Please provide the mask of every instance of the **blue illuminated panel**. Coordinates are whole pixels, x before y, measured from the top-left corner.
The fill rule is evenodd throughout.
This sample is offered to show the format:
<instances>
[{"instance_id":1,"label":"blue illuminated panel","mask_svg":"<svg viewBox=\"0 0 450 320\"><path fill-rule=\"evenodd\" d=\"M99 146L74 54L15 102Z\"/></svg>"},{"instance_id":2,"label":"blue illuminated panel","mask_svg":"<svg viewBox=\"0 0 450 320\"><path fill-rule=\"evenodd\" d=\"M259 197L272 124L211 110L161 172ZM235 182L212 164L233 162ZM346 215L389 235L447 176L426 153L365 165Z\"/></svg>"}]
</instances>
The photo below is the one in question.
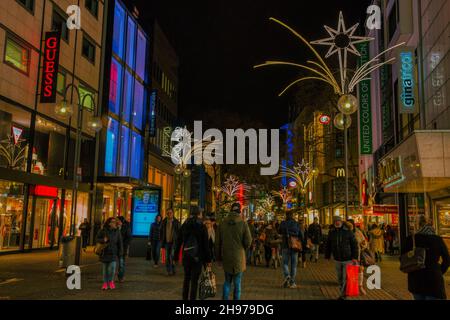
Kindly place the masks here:
<instances>
[{"instance_id":1,"label":"blue illuminated panel","mask_svg":"<svg viewBox=\"0 0 450 320\"><path fill-rule=\"evenodd\" d=\"M111 118L108 119L108 124L106 140L105 164L105 172L111 174L116 174L117 152L117 148L119 125L117 121Z\"/></svg>"},{"instance_id":2,"label":"blue illuminated panel","mask_svg":"<svg viewBox=\"0 0 450 320\"><path fill-rule=\"evenodd\" d=\"M136 237L147 237L149 236L151 224L155 221L156 216L159 214L160 210L159 206L160 200L160 190L133 190L133 203L131 223L132 225L132 235Z\"/></svg>"}]
</instances>

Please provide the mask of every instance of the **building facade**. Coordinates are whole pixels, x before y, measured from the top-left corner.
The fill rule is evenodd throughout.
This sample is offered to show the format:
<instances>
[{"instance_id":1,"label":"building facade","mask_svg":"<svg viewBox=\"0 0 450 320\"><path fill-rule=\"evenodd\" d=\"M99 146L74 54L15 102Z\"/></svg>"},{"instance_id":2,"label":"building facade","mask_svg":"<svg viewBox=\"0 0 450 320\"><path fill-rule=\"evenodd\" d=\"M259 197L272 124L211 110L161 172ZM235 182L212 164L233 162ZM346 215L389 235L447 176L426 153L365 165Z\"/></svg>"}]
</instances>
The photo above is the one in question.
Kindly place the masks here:
<instances>
[{"instance_id":1,"label":"building facade","mask_svg":"<svg viewBox=\"0 0 450 320\"><path fill-rule=\"evenodd\" d=\"M383 14L383 29L369 34L376 39L370 44L369 51L371 57L387 48L396 44L405 43L398 50L388 55L385 59L396 57L396 62L372 73L370 85L370 100L372 112L372 131L373 153L361 157L360 168L360 179L362 194L362 203L370 220L393 225L396 229L401 244L414 227L417 214L424 214L428 216L439 234L449 243L450 237L450 108L448 97L450 93L449 80L450 65L449 44L450 26L449 28L450 0L428 1L406 1L391 0L373 2L381 6Z\"/></svg>"},{"instance_id":2,"label":"building facade","mask_svg":"<svg viewBox=\"0 0 450 320\"><path fill-rule=\"evenodd\" d=\"M92 180L94 165L90 155L95 154L95 132L86 125L95 115L99 95L101 58L102 54L103 12L104 1L80 0L80 8L83 21L80 29L68 30L66 24L68 18L66 11L71 1L61 0L7 0L0 3L0 50L2 54L0 66L0 238L0 253L52 247L58 245L62 236L77 232L77 228L84 218L89 218L90 211ZM51 48L44 40L49 31L59 31L60 43L55 50L59 55L59 68L52 70L52 64L43 69L44 53ZM74 168L76 138L77 108L83 102L83 125L81 129L81 158L79 168ZM44 70L53 74L51 79L46 78L45 83L56 87L55 102L42 103L42 74ZM74 111L71 117L60 117L56 111L57 104L65 99L73 106ZM74 175L78 176L77 201L73 209L72 192ZM84 99L88 95L95 99Z\"/></svg>"}]
</instances>

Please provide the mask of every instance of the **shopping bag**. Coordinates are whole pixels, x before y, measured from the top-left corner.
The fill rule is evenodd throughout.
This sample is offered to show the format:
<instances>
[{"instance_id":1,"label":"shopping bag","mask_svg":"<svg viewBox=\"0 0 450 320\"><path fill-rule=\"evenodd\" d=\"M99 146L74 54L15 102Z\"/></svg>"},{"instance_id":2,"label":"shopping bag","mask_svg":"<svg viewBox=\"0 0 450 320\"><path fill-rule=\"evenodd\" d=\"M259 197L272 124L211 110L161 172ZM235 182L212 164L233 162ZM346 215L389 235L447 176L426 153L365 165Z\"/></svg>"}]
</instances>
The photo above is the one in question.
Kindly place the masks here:
<instances>
[{"instance_id":1,"label":"shopping bag","mask_svg":"<svg viewBox=\"0 0 450 320\"><path fill-rule=\"evenodd\" d=\"M166 252L165 248L161 248L161 260L162 264L165 264L166 262Z\"/></svg>"},{"instance_id":2,"label":"shopping bag","mask_svg":"<svg viewBox=\"0 0 450 320\"><path fill-rule=\"evenodd\" d=\"M179 253L179 257L178 262L179 260L179 265L182 265L183 253L183 246L182 246Z\"/></svg>"},{"instance_id":3,"label":"shopping bag","mask_svg":"<svg viewBox=\"0 0 450 320\"><path fill-rule=\"evenodd\" d=\"M346 295L347 297L358 296L359 294L359 274L360 266L358 265L350 265L350 264L346 266Z\"/></svg>"},{"instance_id":4,"label":"shopping bag","mask_svg":"<svg viewBox=\"0 0 450 320\"><path fill-rule=\"evenodd\" d=\"M199 296L200 300L206 300L204 299L215 297L217 291L216 284L216 280L214 272L209 268L206 268L202 273L199 282Z\"/></svg>"},{"instance_id":5,"label":"shopping bag","mask_svg":"<svg viewBox=\"0 0 450 320\"><path fill-rule=\"evenodd\" d=\"M147 246L146 255L146 260L152 260L152 249L150 241Z\"/></svg>"}]
</instances>

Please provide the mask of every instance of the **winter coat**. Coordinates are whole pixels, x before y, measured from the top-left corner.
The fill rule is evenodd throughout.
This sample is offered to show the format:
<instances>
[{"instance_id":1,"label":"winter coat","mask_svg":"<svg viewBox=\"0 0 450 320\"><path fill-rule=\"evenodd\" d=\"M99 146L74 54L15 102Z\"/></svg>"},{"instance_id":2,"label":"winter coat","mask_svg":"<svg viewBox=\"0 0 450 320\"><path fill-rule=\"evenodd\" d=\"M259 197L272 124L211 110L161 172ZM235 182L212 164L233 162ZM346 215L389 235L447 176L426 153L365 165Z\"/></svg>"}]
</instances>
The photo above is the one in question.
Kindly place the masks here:
<instances>
[{"instance_id":1,"label":"winter coat","mask_svg":"<svg viewBox=\"0 0 450 320\"><path fill-rule=\"evenodd\" d=\"M282 236L282 249L286 249L289 248L288 237L291 236L298 237L301 242L302 240L302 233L301 233L299 224L294 220L292 219L287 219L289 220L282 221L279 231Z\"/></svg>"},{"instance_id":2,"label":"winter coat","mask_svg":"<svg viewBox=\"0 0 450 320\"><path fill-rule=\"evenodd\" d=\"M415 237L416 247L426 248L425 263L426 268L418 271L408 273L408 290L414 294L420 294L434 297L440 299L446 299L445 282L443 275L446 273L450 265L450 258L448 249L445 243L441 237L437 235L416 234ZM412 250L413 246L412 238L410 235L406 240L406 244L401 251L405 253ZM438 262L442 256L442 263Z\"/></svg>"},{"instance_id":3,"label":"winter coat","mask_svg":"<svg viewBox=\"0 0 450 320\"><path fill-rule=\"evenodd\" d=\"M162 242L162 246L164 246L167 244L166 233L166 227L168 220L167 216L166 218L164 218L161 224L160 235L160 239ZM174 216L172 224L172 234L173 242L171 243L176 243L180 228L180 223Z\"/></svg>"},{"instance_id":4,"label":"winter coat","mask_svg":"<svg viewBox=\"0 0 450 320\"><path fill-rule=\"evenodd\" d=\"M215 243L216 251L216 259L223 262L223 267L225 272L231 274L235 274L243 272L246 270L246 251L251 247L252 239L247 223L241 218L239 214L233 213L229 213L227 217L221 223L216 234L216 239Z\"/></svg>"},{"instance_id":5,"label":"winter coat","mask_svg":"<svg viewBox=\"0 0 450 320\"><path fill-rule=\"evenodd\" d=\"M384 231L379 228L374 228L376 229L372 229L369 233L370 243L370 250L375 253L384 253Z\"/></svg>"},{"instance_id":6,"label":"winter coat","mask_svg":"<svg viewBox=\"0 0 450 320\"><path fill-rule=\"evenodd\" d=\"M129 223L128 222L124 222L120 228L123 245L123 254L126 255L128 251L129 246L131 242L132 237L131 234L131 228Z\"/></svg>"},{"instance_id":7,"label":"winter coat","mask_svg":"<svg viewBox=\"0 0 450 320\"><path fill-rule=\"evenodd\" d=\"M152 224L150 229L149 240L152 241L160 241L161 233L161 222L159 223L155 222L153 223Z\"/></svg>"},{"instance_id":8,"label":"winter coat","mask_svg":"<svg viewBox=\"0 0 450 320\"><path fill-rule=\"evenodd\" d=\"M358 245L354 234L344 223L341 228L337 228L333 227L329 232L327 241L325 249L325 258L329 259L332 253L334 260L339 261L349 261L354 259L357 260L358 258Z\"/></svg>"},{"instance_id":9,"label":"winter coat","mask_svg":"<svg viewBox=\"0 0 450 320\"><path fill-rule=\"evenodd\" d=\"M197 245L197 253L196 257L191 258L198 258L197 263L202 264L211 263L211 257L210 253L209 246L208 232L205 225L199 219L191 217L183 223L179 231L179 236L178 234L177 239L174 256L176 261L178 259L181 248L183 247L183 265L191 261L185 251L186 247L186 241L188 241L191 236L195 237Z\"/></svg>"},{"instance_id":10,"label":"winter coat","mask_svg":"<svg viewBox=\"0 0 450 320\"><path fill-rule=\"evenodd\" d=\"M269 247L271 246L271 242L279 239L279 236L277 231L274 227L268 228L270 227L266 227L264 231L264 232L266 236L264 243L264 245Z\"/></svg>"},{"instance_id":11,"label":"winter coat","mask_svg":"<svg viewBox=\"0 0 450 320\"><path fill-rule=\"evenodd\" d=\"M322 231L321 226L317 223L311 223L313 224L309 225L308 232L308 238L310 238L312 243L317 245L320 244L320 243L322 239Z\"/></svg>"},{"instance_id":12,"label":"winter coat","mask_svg":"<svg viewBox=\"0 0 450 320\"><path fill-rule=\"evenodd\" d=\"M80 224L79 229L81 231L81 235L86 237L87 235L88 237L91 229L91 227L89 223L87 223L84 222Z\"/></svg>"},{"instance_id":13,"label":"winter coat","mask_svg":"<svg viewBox=\"0 0 450 320\"><path fill-rule=\"evenodd\" d=\"M100 257L100 261L106 263L116 261L118 257L122 256L124 251L123 248L123 244L120 229L112 229L108 227L103 227L98 233L96 239L97 243L103 243L101 244L107 243L108 244L105 248L102 255ZM105 236L107 238L106 242L104 240Z\"/></svg>"}]
</instances>

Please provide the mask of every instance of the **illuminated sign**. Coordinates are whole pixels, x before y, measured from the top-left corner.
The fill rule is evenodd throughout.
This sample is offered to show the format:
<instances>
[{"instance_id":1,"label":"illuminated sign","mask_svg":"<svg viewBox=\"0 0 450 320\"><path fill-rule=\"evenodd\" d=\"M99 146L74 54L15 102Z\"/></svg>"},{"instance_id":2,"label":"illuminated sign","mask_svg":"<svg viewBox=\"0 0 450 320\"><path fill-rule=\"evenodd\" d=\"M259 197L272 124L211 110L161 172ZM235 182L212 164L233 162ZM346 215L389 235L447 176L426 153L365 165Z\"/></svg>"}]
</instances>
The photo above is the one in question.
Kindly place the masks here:
<instances>
[{"instance_id":1,"label":"illuminated sign","mask_svg":"<svg viewBox=\"0 0 450 320\"><path fill-rule=\"evenodd\" d=\"M345 169L341 168L337 168L339 169L336 169L336 177L345 177Z\"/></svg>"},{"instance_id":2,"label":"illuminated sign","mask_svg":"<svg viewBox=\"0 0 450 320\"><path fill-rule=\"evenodd\" d=\"M59 32L46 32L45 36L44 49L44 55L42 73L41 89L40 100L41 103L56 103L57 82L57 78L59 66L60 37Z\"/></svg>"},{"instance_id":3,"label":"illuminated sign","mask_svg":"<svg viewBox=\"0 0 450 320\"><path fill-rule=\"evenodd\" d=\"M360 117L360 155L372 155L372 121L371 98L371 84L370 80L364 80L359 83L359 95L360 109L359 113ZM369 47L369 42L359 44L358 51L360 52L361 56L359 60L359 66L363 66L365 64L370 60Z\"/></svg>"},{"instance_id":4,"label":"illuminated sign","mask_svg":"<svg viewBox=\"0 0 450 320\"><path fill-rule=\"evenodd\" d=\"M291 181L290 180L289 185L291 188L294 188L298 185L297 184L295 181Z\"/></svg>"},{"instance_id":5,"label":"illuminated sign","mask_svg":"<svg viewBox=\"0 0 450 320\"><path fill-rule=\"evenodd\" d=\"M393 158L386 159L379 163L378 168L379 179L381 182L383 188L392 186L399 183L405 179L405 177L403 174L401 157Z\"/></svg>"},{"instance_id":6,"label":"illuminated sign","mask_svg":"<svg viewBox=\"0 0 450 320\"><path fill-rule=\"evenodd\" d=\"M152 137L156 137L156 106L157 92L156 90L152 90L150 97L150 121L149 136Z\"/></svg>"},{"instance_id":7,"label":"illuminated sign","mask_svg":"<svg viewBox=\"0 0 450 320\"><path fill-rule=\"evenodd\" d=\"M58 188L41 185L30 186L30 194L36 196L46 197L57 198L58 196Z\"/></svg>"},{"instance_id":8,"label":"illuminated sign","mask_svg":"<svg viewBox=\"0 0 450 320\"><path fill-rule=\"evenodd\" d=\"M399 91L398 98L400 107L399 111L401 114L414 113L416 112L416 85L415 58L415 54L413 49L409 49L405 50L401 50L399 56L399 77L398 81Z\"/></svg>"},{"instance_id":9,"label":"illuminated sign","mask_svg":"<svg viewBox=\"0 0 450 320\"><path fill-rule=\"evenodd\" d=\"M132 228L132 235L138 237L148 237L149 235L151 225L155 220L160 211L159 207L160 203L160 191L156 189L151 190L149 189L147 190L133 190L133 196L132 201L133 201L131 222Z\"/></svg>"},{"instance_id":10,"label":"illuminated sign","mask_svg":"<svg viewBox=\"0 0 450 320\"><path fill-rule=\"evenodd\" d=\"M16 144L18 143L23 132L23 129L13 126L12 127L12 132L15 145Z\"/></svg>"},{"instance_id":11,"label":"illuminated sign","mask_svg":"<svg viewBox=\"0 0 450 320\"><path fill-rule=\"evenodd\" d=\"M171 153L171 137L173 130L173 128L171 127L164 127L163 130L163 138L162 145L163 155L170 157Z\"/></svg>"},{"instance_id":12,"label":"illuminated sign","mask_svg":"<svg viewBox=\"0 0 450 320\"><path fill-rule=\"evenodd\" d=\"M331 117L327 115L321 115L319 118L319 122L323 125L328 125L331 121Z\"/></svg>"}]
</instances>

